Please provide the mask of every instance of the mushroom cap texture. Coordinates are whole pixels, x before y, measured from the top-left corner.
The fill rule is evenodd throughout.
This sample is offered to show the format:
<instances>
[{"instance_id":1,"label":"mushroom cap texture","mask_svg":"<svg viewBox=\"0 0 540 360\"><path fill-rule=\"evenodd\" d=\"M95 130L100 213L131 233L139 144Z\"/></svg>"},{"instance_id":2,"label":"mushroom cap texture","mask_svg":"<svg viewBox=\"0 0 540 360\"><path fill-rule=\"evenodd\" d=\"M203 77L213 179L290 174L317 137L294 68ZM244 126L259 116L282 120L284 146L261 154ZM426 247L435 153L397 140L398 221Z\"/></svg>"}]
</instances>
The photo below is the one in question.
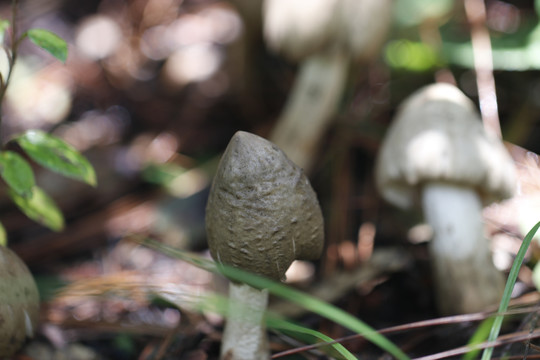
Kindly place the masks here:
<instances>
[{"instance_id":1,"label":"mushroom cap texture","mask_svg":"<svg viewBox=\"0 0 540 360\"><path fill-rule=\"evenodd\" d=\"M438 83L421 88L410 96L401 106L383 141L378 157L375 170L377 186L384 199L395 205L404 208L410 207L417 202L418 192L423 183L432 181L453 183L476 188L484 204L502 200L512 196L516 187L516 171L512 160L501 141L496 137L486 133L473 103L456 87L449 84Z\"/></svg>"},{"instance_id":2,"label":"mushroom cap texture","mask_svg":"<svg viewBox=\"0 0 540 360\"><path fill-rule=\"evenodd\" d=\"M265 0L263 10L265 40L271 49L293 60L300 60L324 49L338 49L346 51L353 57L357 59L369 59L378 52L387 34L391 24L392 6L392 0Z\"/></svg>"},{"instance_id":3,"label":"mushroom cap texture","mask_svg":"<svg viewBox=\"0 0 540 360\"><path fill-rule=\"evenodd\" d=\"M19 349L27 338L32 336L37 326L39 317L39 294L34 280L29 270L22 260L13 252L4 246L0 246L0 358L12 356Z\"/></svg>"},{"instance_id":4,"label":"mushroom cap texture","mask_svg":"<svg viewBox=\"0 0 540 360\"><path fill-rule=\"evenodd\" d=\"M206 225L209 248L213 257L216 261L277 280L284 279L286 271L294 259L317 259L323 250L324 234L322 213L316 195L302 169L289 160L283 152L274 144L258 136L240 131L232 137L220 162L210 193L206 211Z\"/></svg>"}]
</instances>

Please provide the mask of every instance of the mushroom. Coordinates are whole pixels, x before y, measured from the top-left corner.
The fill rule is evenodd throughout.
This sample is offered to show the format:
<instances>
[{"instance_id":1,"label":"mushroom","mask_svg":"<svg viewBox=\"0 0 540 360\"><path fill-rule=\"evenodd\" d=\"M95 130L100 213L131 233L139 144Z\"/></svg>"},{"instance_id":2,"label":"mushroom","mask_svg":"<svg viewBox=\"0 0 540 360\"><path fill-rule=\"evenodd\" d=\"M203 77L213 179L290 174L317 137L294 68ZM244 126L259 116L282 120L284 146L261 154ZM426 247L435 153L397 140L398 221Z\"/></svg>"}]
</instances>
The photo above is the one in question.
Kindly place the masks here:
<instances>
[{"instance_id":1,"label":"mushroom","mask_svg":"<svg viewBox=\"0 0 540 360\"><path fill-rule=\"evenodd\" d=\"M342 96L351 62L365 63L377 53L385 38L391 22L391 0L266 0L263 5L264 33L268 46L274 51L282 54L291 60L302 62L290 96L269 140L275 143L298 165L307 171L311 168L316 147L335 111Z\"/></svg>"},{"instance_id":2,"label":"mushroom","mask_svg":"<svg viewBox=\"0 0 540 360\"><path fill-rule=\"evenodd\" d=\"M4 246L0 246L0 358L9 357L16 353L23 344L27 337L32 337L38 322L39 316L39 294L33 278L30 272L22 260L12 251Z\"/></svg>"},{"instance_id":3,"label":"mushroom","mask_svg":"<svg viewBox=\"0 0 540 360\"><path fill-rule=\"evenodd\" d=\"M402 208L409 208L416 203L421 203L426 220L434 230L434 237L430 245L439 310L444 314L465 313L479 311L500 301L504 285L502 274L494 267L488 241L484 235L482 216L482 209L484 205L511 197L516 187L515 166L501 141L484 130L475 106L462 92L452 85L439 83L427 86L412 94L401 106L383 141L376 165L376 180L379 191L386 200Z\"/></svg>"},{"instance_id":4,"label":"mushroom","mask_svg":"<svg viewBox=\"0 0 540 360\"><path fill-rule=\"evenodd\" d=\"M320 257L323 247L323 222L322 213L315 194L302 170L296 165L274 144L258 136L240 130L231 139L220 162L211 189L206 211L206 225L209 248L212 256L217 262L241 269L279 281L284 279L286 271L294 260L311 260ZM259 290L248 285L231 282L229 294L229 314L222 341L221 357L228 359L259 359L270 358L263 320L268 298L267 290Z\"/></svg>"}]
</instances>

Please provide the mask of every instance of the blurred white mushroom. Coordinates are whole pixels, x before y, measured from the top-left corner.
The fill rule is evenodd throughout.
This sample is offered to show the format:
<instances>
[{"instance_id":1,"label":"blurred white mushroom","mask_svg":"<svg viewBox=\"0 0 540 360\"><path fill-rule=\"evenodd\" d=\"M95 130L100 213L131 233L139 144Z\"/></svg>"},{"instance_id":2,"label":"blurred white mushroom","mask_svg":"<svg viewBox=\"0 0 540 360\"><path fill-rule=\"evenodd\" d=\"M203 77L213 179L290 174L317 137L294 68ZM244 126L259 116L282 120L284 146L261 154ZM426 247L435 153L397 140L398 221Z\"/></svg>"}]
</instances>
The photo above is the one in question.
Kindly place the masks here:
<instances>
[{"instance_id":1,"label":"blurred white mushroom","mask_svg":"<svg viewBox=\"0 0 540 360\"><path fill-rule=\"evenodd\" d=\"M273 50L293 60L302 61L291 95L269 139L275 143L297 164L308 171L312 165L318 143L338 105L346 82L350 63L354 61L366 61L376 54L383 42L390 25L391 15L391 0L265 0L264 5L264 33L268 46Z\"/></svg>"},{"instance_id":2,"label":"blurred white mushroom","mask_svg":"<svg viewBox=\"0 0 540 360\"><path fill-rule=\"evenodd\" d=\"M516 177L514 164L501 141L496 137L486 133L473 103L457 88L448 84L435 84L423 88L414 93L402 105L382 144L377 161L376 174L377 185L383 197L390 202L403 208L408 208L417 203L421 203L426 220L434 230L434 237L430 245L439 310L446 314L481 311L499 301L504 285L503 277L494 266L488 243L483 230L482 209L484 205L511 197L516 187Z\"/></svg>"}]
</instances>

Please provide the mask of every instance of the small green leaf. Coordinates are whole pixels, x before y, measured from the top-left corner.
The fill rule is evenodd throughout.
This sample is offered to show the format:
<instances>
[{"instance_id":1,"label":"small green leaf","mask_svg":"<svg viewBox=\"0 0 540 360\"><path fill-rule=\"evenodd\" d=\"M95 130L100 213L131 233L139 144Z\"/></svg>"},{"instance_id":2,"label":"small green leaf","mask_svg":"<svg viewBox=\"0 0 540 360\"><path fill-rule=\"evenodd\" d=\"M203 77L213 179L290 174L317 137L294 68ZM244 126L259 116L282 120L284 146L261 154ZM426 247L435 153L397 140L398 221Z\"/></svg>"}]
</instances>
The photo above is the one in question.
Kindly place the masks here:
<instances>
[{"instance_id":1,"label":"small green leaf","mask_svg":"<svg viewBox=\"0 0 540 360\"><path fill-rule=\"evenodd\" d=\"M7 246L7 234L5 229L2 223L0 223L0 246Z\"/></svg>"},{"instance_id":2,"label":"small green leaf","mask_svg":"<svg viewBox=\"0 0 540 360\"><path fill-rule=\"evenodd\" d=\"M51 198L40 188L34 185L31 196L25 197L19 195L11 189L9 189L8 193L12 200L23 213L31 219L49 228L54 231L59 231L63 229L64 225L64 217L52 198Z\"/></svg>"},{"instance_id":3,"label":"small green leaf","mask_svg":"<svg viewBox=\"0 0 540 360\"><path fill-rule=\"evenodd\" d=\"M29 130L14 139L31 158L38 163L43 166L62 175L82 181L90 185L95 186L97 182L95 172L89 161L74 148L62 140L54 136L38 130Z\"/></svg>"},{"instance_id":4,"label":"small green leaf","mask_svg":"<svg viewBox=\"0 0 540 360\"><path fill-rule=\"evenodd\" d=\"M31 167L25 159L17 153L10 151L0 152L0 175L7 184L13 190L19 195L23 196L27 196L31 194L32 188L35 184L34 175Z\"/></svg>"},{"instance_id":5,"label":"small green leaf","mask_svg":"<svg viewBox=\"0 0 540 360\"><path fill-rule=\"evenodd\" d=\"M38 46L51 54L59 60L65 63L67 59L67 55L68 51L67 44L63 39L54 33L50 31L36 28L28 30L26 34L31 41Z\"/></svg>"},{"instance_id":6,"label":"small green leaf","mask_svg":"<svg viewBox=\"0 0 540 360\"><path fill-rule=\"evenodd\" d=\"M6 30L8 29L10 25L10 21L8 20L3 19L1 20L0 21L0 43L1 45L4 41L5 35Z\"/></svg>"}]
</instances>

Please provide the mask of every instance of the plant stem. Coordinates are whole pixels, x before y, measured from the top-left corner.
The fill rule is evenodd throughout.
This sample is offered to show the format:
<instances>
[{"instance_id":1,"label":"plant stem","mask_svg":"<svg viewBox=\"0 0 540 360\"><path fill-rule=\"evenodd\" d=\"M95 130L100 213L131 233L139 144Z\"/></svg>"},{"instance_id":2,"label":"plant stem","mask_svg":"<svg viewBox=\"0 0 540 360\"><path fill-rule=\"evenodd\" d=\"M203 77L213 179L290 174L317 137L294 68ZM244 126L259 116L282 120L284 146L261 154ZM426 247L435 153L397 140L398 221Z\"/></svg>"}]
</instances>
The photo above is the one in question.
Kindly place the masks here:
<instances>
[{"instance_id":1,"label":"plant stem","mask_svg":"<svg viewBox=\"0 0 540 360\"><path fill-rule=\"evenodd\" d=\"M21 39L17 39L17 18L18 0L12 0L12 8L11 31L11 39L10 43L11 47L11 51L6 51L8 59L8 72L2 85L3 85L0 89L0 142L1 140L1 132L3 116L2 112L3 108L3 101L9 84L12 76L13 70L17 56L18 48Z\"/></svg>"},{"instance_id":2,"label":"plant stem","mask_svg":"<svg viewBox=\"0 0 540 360\"><path fill-rule=\"evenodd\" d=\"M480 110L485 129L499 138L502 138L500 123L498 113L498 108L495 83L493 72L493 62L491 42L489 32L486 26L486 9L484 0L464 0L466 16L471 26L471 39L479 100Z\"/></svg>"}]
</instances>

